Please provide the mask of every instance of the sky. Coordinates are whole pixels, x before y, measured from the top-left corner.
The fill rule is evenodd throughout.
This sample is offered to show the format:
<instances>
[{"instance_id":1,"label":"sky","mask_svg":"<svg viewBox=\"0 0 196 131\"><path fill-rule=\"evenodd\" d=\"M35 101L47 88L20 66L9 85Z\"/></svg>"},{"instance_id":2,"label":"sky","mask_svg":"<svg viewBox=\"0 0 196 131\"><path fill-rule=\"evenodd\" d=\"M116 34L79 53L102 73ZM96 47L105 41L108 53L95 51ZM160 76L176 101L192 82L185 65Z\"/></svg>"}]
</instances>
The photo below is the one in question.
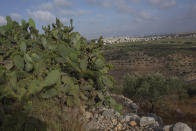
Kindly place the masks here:
<instances>
[{"instance_id":1,"label":"sky","mask_svg":"<svg viewBox=\"0 0 196 131\"><path fill-rule=\"evenodd\" d=\"M172 33L189 32L196 32L196 0L0 0L0 25L6 24L5 16L11 16L15 20L20 22L22 18L23 19L27 19L32 18L35 20L37 28L41 30L42 25L47 25L55 22L56 17L60 19L65 25L68 25L71 18L75 21L73 24L75 28L74 31L78 31L85 37L89 39L97 38L102 35L103 37L122 36L132 36L158 34Z\"/></svg>"}]
</instances>

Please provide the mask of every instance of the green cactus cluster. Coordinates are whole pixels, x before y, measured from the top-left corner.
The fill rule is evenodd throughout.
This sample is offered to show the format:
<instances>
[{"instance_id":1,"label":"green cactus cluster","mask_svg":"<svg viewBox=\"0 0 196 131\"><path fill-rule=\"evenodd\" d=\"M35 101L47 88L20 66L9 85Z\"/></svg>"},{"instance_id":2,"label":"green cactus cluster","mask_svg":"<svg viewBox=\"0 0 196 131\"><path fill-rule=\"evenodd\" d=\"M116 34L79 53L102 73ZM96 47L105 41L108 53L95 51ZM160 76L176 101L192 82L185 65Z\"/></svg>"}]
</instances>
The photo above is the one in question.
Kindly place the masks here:
<instances>
[{"instance_id":1,"label":"green cactus cluster","mask_svg":"<svg viewBox=\"0 0 196 131\"><path fill-rule=\"evenodd\" d=\"M23 102L35 97L42 99L47 99L53 97L57 97L61 98L62 95L67 106L71 106L83 104L93 105L108 104L111 99L108 92L108 88L113 87L113 81L112 77L108 75L108 71L112 68L111 64L107 64L100 50L103 44L101 38L97 41L88 41L77 32L73 32L72 19L69 26L64 26L58 18L55 23L42 28L45 33L40 33L36 28L35 22L31 19L28 21L22 20L20 25L18 22L14 21L8 15L7 20L7 25L0 26L0 101L1 105L17 102Z\"/></svg>"}]
</instances>

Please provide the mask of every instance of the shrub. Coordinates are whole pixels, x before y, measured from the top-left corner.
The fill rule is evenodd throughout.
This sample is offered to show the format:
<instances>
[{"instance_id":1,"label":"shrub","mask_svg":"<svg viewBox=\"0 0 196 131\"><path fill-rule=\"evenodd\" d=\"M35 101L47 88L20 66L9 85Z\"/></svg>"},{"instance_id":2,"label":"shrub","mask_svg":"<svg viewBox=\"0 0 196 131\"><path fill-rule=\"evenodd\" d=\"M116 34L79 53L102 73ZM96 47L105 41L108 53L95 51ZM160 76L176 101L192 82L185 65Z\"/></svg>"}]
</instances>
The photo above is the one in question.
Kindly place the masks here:
<instances>
[{"instance_id":1,"label":"shrub","mask_svg":"<svg viewBox=\"0 0 196 131\"><path fill-rule=\"evenodd\" d=\"M124 77L124 83L123 94L128 97L131 98L140 103L146 102L150 102L153 106L153 103L161 99L166 96L174 96L178 98L181 98L186 96L187 94L187 90L185 84L182 80L179 79L174 77L170 78L167 78L162 75L158 73L140 74L134 73L136 74L129 74Z\"/></svg>"},{"instance_id":2,"label":"shrub","mask_svg":"<svg viewBox=\"0 0 196 131\"><path fill-rule=\"evenodd\" d=\"M185 42L183 43L185 44L193 44L193 42L187 41Z\"/></svg>"},{"instance_id":3,"label":"shrub","mask_svg":"<svg viewBox=\"0 0 196 131\"><path fill-rule=\"evenodd\" d=\"M194 85L190 85L192 86L188 88L188 93L190 97L195 97L196 95L196 85L192 84Z\"/></svg>"},{"instance_id":4,"label":"shrub","mask_svg":"<svg viewBox=\"0 0 196 131\"><path fill-rule=\"evenodd\" d=\"M62 93L67 96L66 102L68 106L79 104L80 99L83 99L87 101L92 100L104 101L104 94L107 90L107 88L113 86L112 78L107 74L111 67L111 65L106 63L104 58L99 50L103 43L101 39L99 39L97 44L93 43L88 43L86 39L77 32L72 32L73 28L71 22L71 26L63 26L61 22L56 18L56 23L51 26L43 27L45 34L39 34L32 19L29 19L29 22L22 20L22 26L15 21L12 21L10 17L7 17L7 25L0 27L0 31L1 63L0 67L1 71L0 88L1 86L0 95L1 95L0 100L8 98L19 100L37 95L39 97L45 99L56 96Z\"/></svg>"}]
</instances>

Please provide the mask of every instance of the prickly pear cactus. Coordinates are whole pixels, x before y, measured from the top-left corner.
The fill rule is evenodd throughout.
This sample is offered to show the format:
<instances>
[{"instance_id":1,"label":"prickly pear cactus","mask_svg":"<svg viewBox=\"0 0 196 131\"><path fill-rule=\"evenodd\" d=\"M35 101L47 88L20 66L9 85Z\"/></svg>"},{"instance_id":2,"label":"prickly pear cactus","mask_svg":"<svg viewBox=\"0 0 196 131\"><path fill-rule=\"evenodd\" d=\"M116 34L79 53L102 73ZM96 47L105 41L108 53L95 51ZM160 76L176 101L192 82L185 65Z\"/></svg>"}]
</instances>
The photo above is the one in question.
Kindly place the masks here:
<instances>
[{"instance_id":1,"label":"prickly pear cactus","mask_svg":"<svg viewBox=\"0 0 196 131\"><path fill-rule=\"evenodd\" d=\"M7 18L7 25L1 26L0 29L0 103L5 105L5 101L20 102L28 101L30 98L37 97L41 99L47 99L61 95L65 95L64 100L67 106L80 105L80 103L93 105L98 104L104 104L108 103L109 97L107 90L113 86L113 79L106 73L111 69L111 65L106 63L106 62L100 51L103 44L101 38L99 39L97 43L93 42L89 42L77 32L73 32L72 19L70 26L65 26L56 18L56 23L43 27L44 33L40 34L36 28L35 22L30 18L28 22L23 19L20 24L8 17Z\"/></svg>"}]
</instances>

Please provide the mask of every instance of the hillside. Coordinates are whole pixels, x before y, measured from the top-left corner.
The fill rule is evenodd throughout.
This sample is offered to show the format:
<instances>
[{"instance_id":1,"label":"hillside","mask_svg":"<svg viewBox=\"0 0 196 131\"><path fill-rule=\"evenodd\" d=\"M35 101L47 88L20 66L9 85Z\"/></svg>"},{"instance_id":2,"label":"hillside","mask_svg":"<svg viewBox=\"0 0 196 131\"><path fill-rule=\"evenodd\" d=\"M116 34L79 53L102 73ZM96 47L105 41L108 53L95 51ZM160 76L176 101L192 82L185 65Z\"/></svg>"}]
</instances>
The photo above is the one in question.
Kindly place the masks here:
<instances>
[{"instance_id":1,"label":"hillside","mask_svg":"<svg viewBox=\"0 0 196 131\"><path fill-rule=\"evenodd\" d=\"M166 78L173 77L177 77L185 81L186 83L191 84L191 88L195 89L196 84L195 79L196 81L196 38L184 38L180 37L182 38L177 38L157 40L153 41L143 42L121 43L121 44L106 45L103 51L106 59L114 65L114 69L111 71L111 75L115 78L115 87L112 91L119 94L123 93L125 75L128 73L132 74L135 73L145 74L148 73L159 73L163 74ZM174 100L169 98L165 100L163 100L165 105L168 109L162 109L158 103L158 108L156 111L164 120L167 123L171 123L179 120L184 121L188 121L191 126L195 129L196 127L195 121L196 115L195 109L196 97L187 98L186 100ZM187 115L180 117L178 116L178 112L179 110ZM194 94L193 90L189 91Z\"/></svg>"},{"instance_id":2,"label":"hillside","mask_svg":"<svg viewBox=\"0 0 196 131\"><path fill-rule=\"evenodd\" d=\"M104 50L103 50L105 58L109 61L114 65L114 70L110 73L116 78L117 82L121 83L122 77L125 73L142 72L142 73L149 72L159 72L167 76L177 76L182 78L187 81L196 79L196 38L175 38L177 39L172 38L174 39L154 40L156 41L142 42L124 43L113 45L109 45L105 46Z\"/></svg>"}]
</instances>

